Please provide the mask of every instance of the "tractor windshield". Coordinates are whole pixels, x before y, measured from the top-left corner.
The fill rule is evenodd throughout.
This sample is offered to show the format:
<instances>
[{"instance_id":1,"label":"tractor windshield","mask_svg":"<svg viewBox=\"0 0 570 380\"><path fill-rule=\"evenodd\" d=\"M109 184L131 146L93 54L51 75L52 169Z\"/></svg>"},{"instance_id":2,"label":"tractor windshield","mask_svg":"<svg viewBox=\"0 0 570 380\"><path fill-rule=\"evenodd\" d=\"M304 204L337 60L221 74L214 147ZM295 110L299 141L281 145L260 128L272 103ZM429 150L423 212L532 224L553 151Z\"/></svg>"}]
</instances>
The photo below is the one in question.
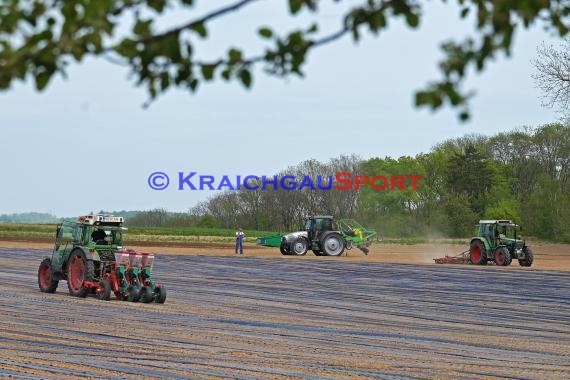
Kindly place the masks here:
<instances>
[{"instance_id":1,"label":"tractor windshield","mask_svg":"<svg viewBox=\"0 0 570 380\"><path fill-rule=\"evenodd\" d=\"M516 232L517 228L515 226L511 225L498 225L497 227L500 237L510 239L516 239Z\"/></svg>"},{"instance_id":2,"label":"tractor windshield","mask_svg":"<svg viewBox=\"0 0 570 380\"><path fill-rule=\"evenodd\" d=\"M100 231L100 236L95 238L97 244L107 244L121 246L123 245L122 231L121 228L115 227L102 227L97 231Z\"/></svg>"}]
</instances>

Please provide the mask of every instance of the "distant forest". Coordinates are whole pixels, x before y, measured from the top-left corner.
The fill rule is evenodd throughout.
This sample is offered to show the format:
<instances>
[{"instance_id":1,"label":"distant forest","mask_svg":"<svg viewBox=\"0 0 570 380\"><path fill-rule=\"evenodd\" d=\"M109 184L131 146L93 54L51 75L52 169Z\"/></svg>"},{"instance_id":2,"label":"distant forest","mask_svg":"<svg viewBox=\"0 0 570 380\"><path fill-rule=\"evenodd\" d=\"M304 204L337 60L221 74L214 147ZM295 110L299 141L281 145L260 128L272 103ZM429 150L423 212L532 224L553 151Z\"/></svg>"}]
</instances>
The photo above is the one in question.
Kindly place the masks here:
<instances>
[{"instance_id":1,"label":"distant forest","mask_svg":"<svg viewBox=\"0 0 570 380\"><path fill-rule=\"evenodd\" d=\"M411 179L406 184L407 190L374 190L369 184L358 190L312 190L306 187L301 190L289 191L281 189L233 190L222 191L184 213L172 213L162 209L146 211L114 212L128 217L128 225L145 227L162 226L191 226L252 229L270 231L289 231L298 229L303 216L311 214L326 214L341 218L355 218L363 224L376 229L385 237L468 237L474 233L474 227L479 219L512 219L523 226L523 234L550 241L570 242L570 124L549 124L536 128L526 128L491 136L467 135L460 138L447 140L433 147L430 152L396 158L380 157L363 160L356 156L341 156L324 163L314 160L308 160L274 174L281 178L286 175L295 175L299 180L308 175L316 186L319 175L327 178L339 172L347 172L370 176L421 175L423 179L417 180L417 190L411 190ZM50 222L56 218L50 214L29 213L12 215L0 215L0 222Z\"/></svg>"}]
</instances>

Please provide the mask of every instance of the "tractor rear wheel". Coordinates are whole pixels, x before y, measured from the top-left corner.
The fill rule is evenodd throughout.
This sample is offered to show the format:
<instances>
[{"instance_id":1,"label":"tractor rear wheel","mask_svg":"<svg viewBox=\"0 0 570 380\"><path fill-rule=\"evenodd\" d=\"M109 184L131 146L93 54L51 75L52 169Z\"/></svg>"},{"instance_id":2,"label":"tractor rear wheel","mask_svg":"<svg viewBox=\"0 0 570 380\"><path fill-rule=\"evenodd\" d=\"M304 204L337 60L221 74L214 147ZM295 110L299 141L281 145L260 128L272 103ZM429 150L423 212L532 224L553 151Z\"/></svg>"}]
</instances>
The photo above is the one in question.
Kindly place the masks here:
<instances>
[{"instance_id":1,"label":"tractor rear wheel","mask_svg":"<svg viewBox=\"0 0 570 380\"><path fill-rule=\"evenodd\" d=\"M39 267L38 272L38 284L41 292L48 293L54 293L58 286L59 281L53 279L51 262L51 258L44 258Z\"/></svg>"},{"instance_id":2,"label":"tractor rear wheel","mask_svg":"<svg viewBox=\"0 0 570 380\"><path fill-rule=\"evenodd\" d=\"M518 259L520 266L526 267L528 267L532 266L534 258L533 253L533 252L530 247L527 247L523 249L524 254L525 252L525 258L523 259Z\"/></svg>"},{"instance_id":3,"label":"tractor rear wheel","mask_svg":"<svg viewBox=\"0 0 570 380\"><path fill-rule=\"evenodd\" d=\"M110 282L106 279L101 279L99 283L99 287L96 291L96 295L99 300L109 301L110 299L111 291L111 287Z\"/></svg>"},{"instance_id":4,"label":"tractor rear wheel","mask_svg":"<svg viewBox=\"0 0 570 380\"><path fill-rule=\"evenodd\" d=\"M70 255L67 267L67 279L69 292L72 296L81 297L86 297L88 293L89 289L84 286L84 281L92 281L94 273L94 266L93 261L87 260L83 250L77 249L72 251Z\"/></svg>"},{"instance_id":5,"label":"tractor rear wheel","mask_svg":"<svg viewBox=\"0 0 570 380\"><path fill-rule=\"evenodd\" d=\"M306 240L304 238L300 237L295 240L292 246L292 251L295 255L300 256L304 256L306 253L308 249L308 244Z\"/></svg>"},{"instance_id":6,"label":"tractor rear wheel","mask_svg":"<svg viewBox=\"0 0 570 380\"><path fill-rule=\"evenodd\" d=\"M512 258L510 253L506 247L500 247L496 249L495 253L494 258L496 265L501 266L508 266L511 262Z\"/></svg>"},{"instance_id":7,"label":"tractor rear wheel","mask_svg":"<svg viewBox=\"0 0 570 380\"><path fill-rule=\"evenodd\" d=\"M486 256L485 246L483 244L481 240L476 240L471 243L470 250L470 260L472 264L479 265L484 265L487 263Z\"/></svg>"},{"instance_id":8,"label":"tractor rear wheel","mask_svg":"<svg viewBox=\"0 0 570 380\"><path fill-rule=\"evenodd\" d=\"M289 255L288 251L285 250L285 243L282 242L280 246L280 251L282 255Z\"/></svg>"},{"instance_id":9,"label":"tractor rear wheel","mask_svg":"<svg viewBox=\"0 0 570 380\"><path fill-rule=\"evenodd\" d=\"M335 232L333 232L324 236L321 241L321 248L325 255L330 256L340 256L344 252L345 246L344 240L341 235Z\"/></svg>"}]
</instances>

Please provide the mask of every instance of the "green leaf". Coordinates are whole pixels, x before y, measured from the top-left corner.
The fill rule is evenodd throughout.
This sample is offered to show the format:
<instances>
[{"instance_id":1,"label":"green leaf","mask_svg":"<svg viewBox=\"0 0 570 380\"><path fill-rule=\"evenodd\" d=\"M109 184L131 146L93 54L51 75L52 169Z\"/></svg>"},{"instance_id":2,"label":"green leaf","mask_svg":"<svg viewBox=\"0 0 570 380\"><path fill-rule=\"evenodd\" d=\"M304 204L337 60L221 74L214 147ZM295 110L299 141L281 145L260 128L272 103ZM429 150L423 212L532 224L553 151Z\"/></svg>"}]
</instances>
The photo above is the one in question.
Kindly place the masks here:
<instances>
[{"instance_id":1,"label":"green leaf","mask_svg":"<svg viewBox=\"0 0 570 380\"><path fill-rule=\"evenodd\" d=\"M71 53L75 59L75 60L79 62L84 54L85 52L85 51L84 47L80 44L74 44L71 50Z\"/></svg>"},{"instance_id":2,"label":"green leaf","mask_svg":"<svg viewBox=\"0 0 570 380\"><path fill-rule=\"evenodd\" d=\"M266 27L263 27L258 30L259 35L265 38L270 38L274 35L273 34L272 30Z\"/></svg>"},{"instance_id":3,"label":"green leaf","mask_svg":"<svg viewBox=\"0 0 570 380\"><path fill-rule=\"evenodd\" d=\"M174 62L178 62L181 58L179 38L179 33L171 33L163 39L161 43L163 50L164 54Z\"/></svg>"},{"instance_id":4,"label":"green leaf","mask_svg":"<svg viewBox=\"0 0 570 380\"><path fill-rule=\"evenodd\" d=\"M150 7L159 13L162 13L165 7L167 2L164 0L148 0L148 2L147 2L149 6Z\"/></svg>"},{"instance_id":5,"label":"green leaf","mask_svg":"<svg viewBox=\"0 0 570 380\"><path fill-rule=\"evenodd\" d=\"M191 26L190 29L196 32L199 36L203 38L207 37L207 30L204 24L205 23L198 23Z\"/></svg>"},{"instance_id":6,"label":"green leaf","mask_svg":"<svg viewBox=\"0 0 570 380\"><path fill-rule=\"evenodd\" d=\"M150 35L151 33L151 25L153 21L152 19L147 19L149 20L138 20L135 25L133 29L134 34L135 34L142 37L146 37Z\"/></svg>"},{"instance_id":7,"label":"green leaf","mask_svg":"<svg viewBox=\"0 0 570 380\"><path fill-rule=\"evenodd\" d=\"M231 70L228 68L227 68L223 70L221 74L223 79L227 81L231 78Z\"/></svg>"},{"instance_id":8,"label":"green leaf","mask_svg":"<svg viewBox=\"0 0 570 380\"><path fill-rule=\"evenodd\" d=\"M39 71L41 72L37 73L35 77L36 87L38 91L42 91L47 85L48 84L51 77L51 74L45 71Z\"/></svg>"},{"instance_id":9,"label":"green leaf","mask_svg":"<svg viewBox=\"0 0 570 380\"><path fill-rule=\"evenodd\" d=\"M114 49L117 53L124 57L131 59L136 58L137 54L136 42L130 39L125 39L119 43Z\"/></svg>"},{"instance_id":10,"label":"green leaf","mask_svg":"<svg viewBox=\"0 0 570 380\"><path fill-rule=\"evenodd\" d=\"M295 14L299 12L303 4L303 0L289 0L289 5L291 14Z\"/></svg>"},{"instance_id":11,"label":"green leaf","mask_svg":"<svg viewBox=\"0 0 570 380\"><path fill-rule=\"evenodd\" d=\"M248 69L243 69L239 71L239 77L242 83L246 88L250 88L251 86L252 79L251 74Z\"/></svg>"},{"instance_id":12,"label":"green leaf","mask_svg":"<svg viewBox=\"0 0 570 380\"><path fill-rule=\"evenodd\" d=\"M417 28L419 24L419 16L414 13L407 13L406 16L406 21L408 25L412 28Z\"/></svg>"},{"instance_id":13,"label":"green leaf","mask_svg":"<svg viewBox=\"0 0 570 380\"><path fill-rule=\"evenodd\" d=\"M242 53L241 51L234 48L233 48L229 50L228 54L230 63L232 63L234 64L241 61L242 59Z\"/></svg>"},{"instance_id":14,"label":"green leaf","mask_svg":"<svg viewBox=\"0 0 570 380\"><path fill-rule=\"evenodd\" d=\"M160 87L162 92L164 92L170 85L170 78L167 72L163 72L160 76Z\"/></svg>"},{"instance_id":15,"label":"green leaf","mask_svg":"<svg viewBox=\"0 0 570 380\"><path fill-rule=\"evenodd\" d=\"M202 74L205 80L209 80L208 81L212 79L214 74L215 65L207 64L205 64L201 66L201 68Z\"/></svg>"}]
</instances>

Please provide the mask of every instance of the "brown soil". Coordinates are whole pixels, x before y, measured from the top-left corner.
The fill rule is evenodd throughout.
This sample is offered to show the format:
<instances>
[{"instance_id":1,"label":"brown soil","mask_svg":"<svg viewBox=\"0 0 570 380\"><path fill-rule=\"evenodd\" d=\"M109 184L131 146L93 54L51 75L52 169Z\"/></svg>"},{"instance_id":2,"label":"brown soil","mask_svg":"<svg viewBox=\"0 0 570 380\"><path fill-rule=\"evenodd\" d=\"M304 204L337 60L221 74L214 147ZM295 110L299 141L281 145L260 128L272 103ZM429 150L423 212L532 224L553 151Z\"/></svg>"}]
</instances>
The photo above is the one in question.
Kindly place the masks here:
<instances>
[{"instance_id":1,"label":"brown soil","mask_svg":"<svg viewBox=\"0 0 570 380\"><path fill-rule=\"evenodd\" d=\"M465 247L453 245L375 245L367 257L356 249L341 258L317 257L309 253L304 257L281 256L278 249L246 246L245 255L236 257L231 245L201 243L159 247L132 245L139 250L158 253L152 276L168 288L168 297L164 305L123 302L114 297L109 302L69 296L66 281L61 281L55 294L40 293L37 284L38 263L51 252L51 242L0 241L0 378L52 379L241 378L271 379L314 378L353 379L357 378L476 379L512 378L555 379L570 378L568 355L570 351L570 284L568 277L570 268L570 245L532 243L536 256L535 267L522 268L515 262L509 267L434 264L432 258L460 253Z\"/></svg>"},{"instance_id":2,"label":"brown soil","mask_svg":"<svg viewBox=\"0 0 570 380\"><path fill-rule=\"evenodd\" d=\"M365 256L359 249L353 249L344 253L341 260L352 261L415 264L427 264L442 265L434 263L433 259L440 257L457 255L467 249L464 245L448 244L443 245L431 244L422 244L410 245L377 243L371 246L369 254ZM134 241L129 243L129 248L147 252L163 254L191 255L226 256L234 255L234 245L223 243L195 242L187 243L176 242L159 244L151 242ZM538 242L528 242L534 251L535 260L532 268L537 269L570 271L570 245ZM54 246L51 241L45 240L0 239L0 247L13 248L50 249ZM281 255L279 249L246 244L244 248L246 256L257 257L276 257L289 258ZM314 256L310 250L303 259L334 260L339 258ZM520 267L515 259L510 268Z\"/></svg>"}]
</instances>

